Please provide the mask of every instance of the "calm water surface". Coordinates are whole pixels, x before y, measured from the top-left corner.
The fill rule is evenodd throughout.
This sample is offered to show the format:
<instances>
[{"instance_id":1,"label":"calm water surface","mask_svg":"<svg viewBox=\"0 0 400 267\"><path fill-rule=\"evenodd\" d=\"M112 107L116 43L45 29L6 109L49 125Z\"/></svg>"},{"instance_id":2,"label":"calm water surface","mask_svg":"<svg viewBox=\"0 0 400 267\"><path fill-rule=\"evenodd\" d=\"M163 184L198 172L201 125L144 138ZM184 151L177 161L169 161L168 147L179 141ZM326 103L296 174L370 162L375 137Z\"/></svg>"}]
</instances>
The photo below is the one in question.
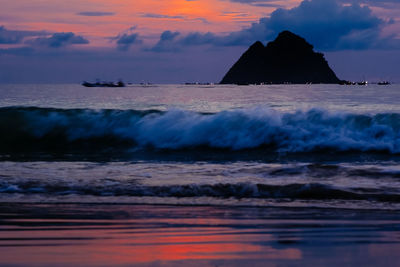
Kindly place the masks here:
<instances>
[{"instance_id":1,"label":"calm water surface","mask_svg":"<svg viewBox=\"0 0 400 267\"><path fill-rule=\"evenodd\" d=\"M372 84L367 86L312 85L272 85L258 86L206 85L202 86L190 85L133 85L123 88L86 88L76 84L59 84L7 85L1 84L0 89L0 106L28 106L61 108L68 109L73 108L143 110L153 109L166 110L173 108L178 108L203 112L213 112L241 108L252 108L258 106L269 107L281 111L295 111L299 109L322 108L332 111L367 112L371 113L386 112L400 112L398 101L400 97L400 84L381 86Z\"/></svg>"}]
</instances>

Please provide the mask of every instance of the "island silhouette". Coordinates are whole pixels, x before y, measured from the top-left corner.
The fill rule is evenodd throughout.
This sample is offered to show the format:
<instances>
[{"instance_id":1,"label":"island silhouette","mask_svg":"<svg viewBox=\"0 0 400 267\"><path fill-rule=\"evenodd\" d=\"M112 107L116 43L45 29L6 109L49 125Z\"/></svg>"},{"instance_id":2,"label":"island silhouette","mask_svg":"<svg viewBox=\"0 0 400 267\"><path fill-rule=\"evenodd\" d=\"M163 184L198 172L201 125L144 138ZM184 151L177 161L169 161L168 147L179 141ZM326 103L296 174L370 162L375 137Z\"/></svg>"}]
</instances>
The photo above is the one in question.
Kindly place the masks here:
<instances>
[{"instance_id":1,"label":"island silhouette","mask_svg":"<svg viewBox=\"0 0 400 267\"><path fill-rule=\"evenodd\" d=\"M282 84L286 83L297 84L317 83L338 84L343 82L338 78L334 72L329 66L322 53L315 52L312 45L308 43L305 39L289 31L282 31L274 41L270 42L265 46L259 41L255 42L240 58L230 69L222 79L221 84L237 84L241 85L250 84Z\"/></svg>"}]
</instances>

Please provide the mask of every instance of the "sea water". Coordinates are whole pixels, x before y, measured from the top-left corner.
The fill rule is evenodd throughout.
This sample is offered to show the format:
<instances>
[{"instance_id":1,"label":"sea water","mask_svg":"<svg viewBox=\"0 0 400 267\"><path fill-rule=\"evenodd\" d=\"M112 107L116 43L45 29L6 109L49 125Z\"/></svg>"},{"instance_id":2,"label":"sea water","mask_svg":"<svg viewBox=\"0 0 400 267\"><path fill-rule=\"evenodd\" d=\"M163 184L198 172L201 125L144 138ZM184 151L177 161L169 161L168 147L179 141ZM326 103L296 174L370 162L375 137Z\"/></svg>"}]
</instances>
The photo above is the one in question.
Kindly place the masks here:
<instances>
[{"instance_id":1,"label":"sea water","mask_svg":"<svg viewBox=\"0 0 400 267\"><path fill-rule=\"evenodd\" d=\"M222 85L132 85L122 88L87 88L72 84L36 85L0 85L0 265L11 266L287 266L400 266L400 228L400 86L285 85L242 86Z\"/></svg>"},{"instance_id":2,"label":"sea water","mask_svg":"<svg viewBox=\"0 0 400 267\"><path fill-rule=\"evenodd\" d=\"M55 85L0 85L0 201L5 202L45 202L160 204L301 207L372 209L400 210L400 104L400 85L341 86L337 85L275 85L253 86L218 85L132 85L122 88L86 88L79 85L63 84Z\"/></svg>"}]
</instances>

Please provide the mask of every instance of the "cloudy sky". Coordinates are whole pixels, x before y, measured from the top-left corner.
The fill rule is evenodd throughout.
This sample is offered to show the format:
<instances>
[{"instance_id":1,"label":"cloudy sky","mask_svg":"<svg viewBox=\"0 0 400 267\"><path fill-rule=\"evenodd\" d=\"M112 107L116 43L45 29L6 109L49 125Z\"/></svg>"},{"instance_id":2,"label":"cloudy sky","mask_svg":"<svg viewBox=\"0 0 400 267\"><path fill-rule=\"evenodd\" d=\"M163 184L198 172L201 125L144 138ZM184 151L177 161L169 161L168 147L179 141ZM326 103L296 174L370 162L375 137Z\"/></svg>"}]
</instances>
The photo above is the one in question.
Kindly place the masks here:
<instances>
[{"instance_id":1,"label":"cloudy sky","mask_svg":"<svg viewBox=\"0 0 400 267\"><path fill-rule=\"evenodd\" d=\"M389 80L400 83L400 0L182 0L13 0L0 0L0 83L79 82L98 78L112 80L121 79L132 82L176 83L197 81L206 82L218 82L229 68L252 43L259 40L265 43L274 39L281 30L289 30L304 37L319 51L323 52L331 66L341 79L360 80Z\"/></svg>"}]
</instances>

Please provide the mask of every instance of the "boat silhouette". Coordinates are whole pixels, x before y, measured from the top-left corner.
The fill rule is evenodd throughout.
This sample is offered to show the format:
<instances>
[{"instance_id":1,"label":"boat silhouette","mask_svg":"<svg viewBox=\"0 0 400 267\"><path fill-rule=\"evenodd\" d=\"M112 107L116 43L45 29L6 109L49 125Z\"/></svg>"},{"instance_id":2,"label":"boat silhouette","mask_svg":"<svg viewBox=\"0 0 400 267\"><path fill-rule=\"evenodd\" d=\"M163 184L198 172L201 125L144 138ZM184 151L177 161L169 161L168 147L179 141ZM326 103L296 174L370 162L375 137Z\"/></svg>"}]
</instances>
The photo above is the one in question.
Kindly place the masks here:
<instances>
[{"instance_id":1,"label":"boat silhouette","mask_svg":"<svg viewBox=\"0 0 400 267\"><path fill-rule=\"evenodd\" d=\"M91 82L84 81L82 84L83 86L88 87L125 87L125 84L121 81L116 82L118 83L110 82L100 82L98 81L94 83L89 83Z\"/></svg>"},{"instance_id":2,"label":"boat silhouette","mask_svg":"<svg viewBox=\"0 0 400 267\"><path fill-rule=\"evenodd\" d=\"M377 83L379 85L390 85L390 82L388 81L382 81Z\"/></svg>"}]
</instances>

